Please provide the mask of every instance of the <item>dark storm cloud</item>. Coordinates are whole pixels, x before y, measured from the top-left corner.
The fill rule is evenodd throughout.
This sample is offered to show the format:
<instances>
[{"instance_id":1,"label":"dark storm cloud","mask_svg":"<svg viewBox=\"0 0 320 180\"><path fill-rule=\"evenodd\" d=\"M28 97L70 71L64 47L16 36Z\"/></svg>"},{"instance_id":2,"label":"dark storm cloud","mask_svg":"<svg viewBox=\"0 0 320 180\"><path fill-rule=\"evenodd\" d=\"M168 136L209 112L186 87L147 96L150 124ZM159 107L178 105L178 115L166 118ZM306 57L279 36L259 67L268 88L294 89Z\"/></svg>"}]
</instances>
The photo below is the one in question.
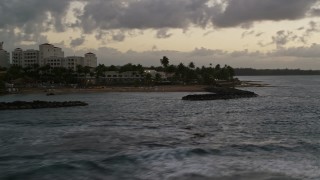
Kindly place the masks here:
<instances>
[{"instance_id":1,"label":"dark storm cloud","mask_svg":"<svg viewBox=\"0 0 320 180\"><path fill-rule=\"evenodd\" d=\"M119 32L117 33L112 35L112 40L115 41L121 42L125 40L126 36L124 32Z\"/></svg>"},{"instance_id":2,"label":"dark storm cloud","mask_svg":"<svg viewBox=\"0 0 320 180\"><path fill-rule=\"evenodd\" d=\"M83 14L77 16L79 20L79 25L85 32L89 33L97 29L107 30L124 28L125 29L147 29L180 28L185 29L192 25L203 28L212 25L216 27L232 27L239 26L247 29L253 26L253 22L268 20L274 21L287 20L294 20L304 18L309 14L317 11L313 7L319 0L224 0L220 1L200 0L121 0L91 0L85 5Z\"/></svg>"},{"instance_id":3,"label":"dark storm cloud","mask_svg":"<svg viewBox=\"0 0 320 180\"><path fill-rule=\"evenodd\" d=\"M245 23L249 23L257 21L270 20L278 21L281 20L293 20L303 18L310 9L318 0L228 0L227 5L225 11L213 18L213 22L216 26L223 27L232 27L240 25Z\"/></svg>"},{"instance_id":4,"label":"dark storm cloud","mask_svg":"<svg viewBox=\"0 0 320 180\"><path fill-rule=\"evenodd\" d=\"M163 39L170 38L173 34L172 33L168 33L169 29L165 28L161 28L163 29L159 29L156 34L156 38Z\"/></svg>"},{"instance_id":5,"label":"dark storm cloud","mask_svg":"<svg viewBox=\"0 0 320 180\"><path fill-rule=\"evenodd\" d=\"M320 16L320 9L314 8L310 11L310 14L313 16Z\"/></svg>"},{"instance_id":6,"label":"dark storm cloud","mask_svg":"<svg viewBox=\"0 0 320 180\"><path fill-rule=\"evenodd\" d=\"M116 0L95 0L91 1L88 1L84 9L84 13L79 17L82 27L87 33L98 28L107 30L112 29L124 28L129 29L144 29L151 28L155 29L162 28L183 28L187 27L191 24L195 24L202 27L206 26L210 19L206 12L209 7L205 4L209 1L207 0L141 0L137 1L131 0L122 1Z\"/></svg>"},{"instance_id":7,"label":"dark storm cloud","mask_svg":"<svg viewBox=\"0 0 320 180\"><path fill-rule=\"evenodd\" d=\"M79 16L80 21L82 26L86 32L90 32L98 27L102 29L109 29L126 28L130 29L165 28L186 28L192 24L201 27L206 27L211 22L218 27L228 27L241 26L245 28L251 27L253 22L265 20L279 20L288 19L292 20L296 19L303 18L317 0L228 0L222 1L225 3L215 3L211 6L208 5L209 0L148 0L132 1L128 0L124 1L114 0L94 0L89 2L85 7L83 15ZM226 6L224 10L224 5Z\"/></svg>"},{"instance_id":8,"label":"dark storm cloud","mask_svg":"<svg viewBox=\"0 0 320 180\"><path fill-rule=\"evenodd\" d=\"M278 47L276 48L281 48L290 42L294 41L299 37L293 33L294 32L281 30L277 32L275 36L272 37L272 43L273 43Z\"/></svg>"},{"instance_id":9,"label":"dark storm cloud","mask_svg":"<svg viewBox=\"0 0 320 180\"><path fill-rule=\"evenodd\" d=\"M263 35L265 33L262 32L260 32L254 35L257 37L259 37Z\"/></svg>"},{"instance_id":10,"label":"dark storm cloud","mask_svg":"<svg viewBox=\"0 0 320 180\"><path fill-rule=\"evenodd\" d=\"M71 40L70 45L72 47L77 47L81 45L85 42L85 38L83 35L82 37L75 39Z\"/></svg>"},{"instance_id":11,"label":"dark storm cloud","mask_svg":"<svg viewBox=\"0 0 320 180\"><path fill-rule=\"evenodd\" d=\"M313 34L311 33L319 32L320 28L318 23L314 21L310 21L308 25L310 26L306 29L305 34L308 35Z\"/></svg>"},{"instance_id":12,"label":"dark storm cloud","mask_svg":"<svg viewBox=\"0 0 320 180\"><path fill-rule=\"evenodd\" d=\"M242 33L241 38L245 38L246 37L254 34L256 32L253 30L251 31L246 31Z\"/></svg>"},{"instance_id":13,"label":"dark storm cloud","mask_svg":"<svg viewBox=\"0 0 320 180\"><path fill-rule=\"evenodd\" d=\"M130 34L131 31L143 31L146 29L152 29L157 31L156 37L161 38L168 38L172 35L166 30L172 28L187 29L190 27L198 27L202 28L213 27L219 28L236 27L250 28L255 22L267 20L275 21L288 19L291 20L317 15L319 11L315 5L320 0L0 0L0 30L11 33L0 33L0 40L8 39L4 34L9 34L14 44L23 41L42 43L39 39L43 32L53 31L64 32L68 28L76 28L86 33L93 33L101 41L124 41L126 37L135 36ZM83 3L83 8L74 8L70 13L74 15L76 19L72 22L66 22L66 16L72 2L79 2ZM71 45L77 45L83 39L78 39L71 42ZM127 33L113 33L124 30ZM274 41L281 42L281 39Z\"/></svg>"},{"instance_id":14,"label":"dark storm cloud","mask_svg":"<svg viewBox=\"0 0 320 180\"><path fill-rule=\"evenodd\" d=\"M49 25L52 24L57 30L61 31L65 28L61 20L64 16L69 6L70 1L68 0L8 0L0 0L0 28L6 28L12 26L19 27L24 29L28 32L32 32L34 27L39 28L46 29L46 26L42 26L46 21ZM49 15L52 18L49 22Z\"/></svg>"},{"instance_id":15,"label":"dark storm cloud","mask_svg":"<svg viewBox=\"0 0 320 180\"><path fill-rule=\"evenodd\" d=\"M251 27L253 22L265 20L279 20L288 19L292 20L302 18L310 11L316 14L317 10L313 6L318 0L219 0L221 1L213 0L53 0L2 0L0 3L0 28L18 27L30 33L37 29L37 31L49 31L52 25L56 31L63 31L67 28L80 28L85 32L90 33L95 30L134 29L147 29L180 28L185 29L191 26L195 26L204 28L213 24L217 27L230 27L239 26L247 28ZM71 2L84 2L84 10L73 9L72 13L76 16L77 20L71 24L67 24L63 21L65 18Z\"/></svg>"},{"instance_id":16,"label":"dark storm cloud","mask_svg":"<svg viewBox=\"0 0 320 180\"><path fill-rule=\"evenodd\" d=\"M242 33L241 38L244 38L248 36L260 37L261 36L265 33L261 32L256 32L253 30L251 31L246 31Z\"/></svg>"},{"instance_id":17,"label":"dark storm cloud","mask_svg":"<svg viewBox=\"0 0 320 180\"><path fill-rule=\"evenodd\" d=\"M320 32L320 25L319 23L314 21L310 21L305 27L301 27L297 30L303 31L301 30L304 30L304 32L299 38L300 42L305 43L303 44L307 44L308 42L308 41L314 33Z\"/></svg>"}]
</instances>

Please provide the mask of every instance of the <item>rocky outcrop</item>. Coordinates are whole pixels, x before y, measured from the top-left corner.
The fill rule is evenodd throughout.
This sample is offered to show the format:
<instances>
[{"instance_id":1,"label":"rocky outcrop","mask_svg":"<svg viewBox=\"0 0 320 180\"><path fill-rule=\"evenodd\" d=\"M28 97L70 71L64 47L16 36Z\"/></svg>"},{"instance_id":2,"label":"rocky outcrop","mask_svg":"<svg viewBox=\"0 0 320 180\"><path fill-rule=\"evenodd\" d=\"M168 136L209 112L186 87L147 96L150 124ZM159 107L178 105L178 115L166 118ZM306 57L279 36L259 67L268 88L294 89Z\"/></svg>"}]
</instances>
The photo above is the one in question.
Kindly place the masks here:
<instances>
[{"instance_id":1,"label":"rocky outcrop","mask_svg":"<svg viewBox=\"0 0 320 180\"><path fill-rule=\"evenodd\" d=\"M233 88L217 87L210 87L204 89L208 92L210 92L210 94L201 94L189 95L182 98L182 100L198 101L205 100L224 100L231 99L246 98L257 97L258 95L253 92L249 91L241 90Z\"/></svg>"},{"instance_id":2,"label":"rocky outcrop","mask_svg":"<svg viewBox=\"0 0 320 180\"><path fill-rule=\"evenodd\" d=\"M206 90L205 91L213 93L220 95L238 95L243 96L241 95L246 96L254 96L254 97L258 95L253 92L244 90L242 90L234 88L217 87L208 87L204 89Z\"/></svg>"},{"instance_id":3,"label":"rocky outcrop","mask_svg":"<svg viewBox=\"0 0 320 180\"><path fill-rule=\"evenodd\" d=\"M37 101L29 102L23 101L17 101L13 102L0 102L0 110L12 110L29 109L33 109L52 108L71 107L78 106L87 106L88 104L84 102L79 101L75 101L57 102Z\"/></svg>"}]
</instances>

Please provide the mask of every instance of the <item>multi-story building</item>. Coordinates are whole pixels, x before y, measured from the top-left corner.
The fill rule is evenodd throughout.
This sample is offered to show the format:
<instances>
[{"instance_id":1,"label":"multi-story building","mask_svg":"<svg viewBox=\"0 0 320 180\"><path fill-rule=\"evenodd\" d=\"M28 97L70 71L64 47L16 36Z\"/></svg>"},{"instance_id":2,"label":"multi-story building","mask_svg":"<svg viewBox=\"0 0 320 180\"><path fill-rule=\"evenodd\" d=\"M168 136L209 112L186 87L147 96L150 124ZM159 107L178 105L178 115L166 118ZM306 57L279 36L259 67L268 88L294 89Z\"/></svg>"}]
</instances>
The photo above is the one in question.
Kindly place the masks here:
<instances>
[{"instance_id":1,"label":"multi-story building","mask_svg":"<svg viewBox=\"0 0 320 180\"><path fill-rule=\"evenodd\" d=\"M35 65L38 65L39 63L39 52L38 50L34 50L28 49L30 50L23 51L23 56L22 67L31 67Z\"/></svg>"},{"instance_id":2,"label":"multi-story building","mask_svg":"<svg viewBox=\"0 0 320 180\"><path fill-rule=\"evenodd\" d=\"M31 67L35 65L39 64L39 51L37 50L33 50L31 49L24 51L20 48L16 48L12 53L12 63L13 65L17 65L23 67Z\"/></svg>"},{"instance_id":3,"label":"multi-story building","mask_svg":"<svg viewBox=\"0 0 320 180\"><path fill-rule=\"evenodd\" d=\"M4 50L3 47L3 42L0 42L0 66L2 67L6 67L7 69L10 65L10 53Z\"/></svg>"},{"instance_id":4,"label":"multi-story building","mask_svg":"<svg viewBox=\"0 0 320 180\"><path fill-rule=\"evenodd\" d=\"M53 57L48 57L44 59L45 63L45 65L48 65L52 68L65 67L63 66L64 64L65 58L63 57L57 57L51 56Z\"/></svg>"},{"instance_id":5,"label":"multi-story building","mask_svg":"<svg viewBox=\"0 0 320 180\"><path fill-rule=\"evenodd\" d=\"M64 53L61 48L55 47L55 46L51 44L45 43L46 44L41 44L39 47L40 54L39 59L39 65L41 66L43 66L49 63L46 62L46 58L57 57L62 58L64 57Z\"/></svg>"},{"instance_id":6,"label":"multi-story building","mask_svg":"<svg viewBox=\"0 0 320 180\"><path fill-rule=\"evenodd\" d=\"M58 47L54 47L54 56L57 57L64 57L64 53L61 48Z\"/></svg>"},{"instance_id":7,"label":"multi-story building","mask_svg":"<svg viewBox=\"0 0 320 180\"><path fill-rule=\"evenodd\" d=\"M23 60L23 50L20 48L16 48L12 53L12 63L13 65L22 66Z\"/></svg>"},{"instance_id":8,"label":"multi-story building","mask_svg":"<svg viewBox=\"0 0 320 180\"><path fill-rule=\"evenodd\" d=\"M97 57L94 53L88 52L90 53L86 53L84 57L84 66L92 67L93 68L97 67Z\"/></svg>"},{"instance_id":9,"label":"multi-story building","mask_svg":"<svg viewBox=\"0 0 320 180\"><path fill-rule=\"evenodd\" d=\"M20 48L16 48L12 53L12 64L14 65L18 65L24 67L32 66L36 64L40 66L50 65L51 68L62 67L71 69L76 70L77 66L79 65L83 66L87 66L93 68L97 67L97 58L95 54L93 53L87 53L84 57L76 56L64 57L64 53L61 48L55 46L51 44L46 43L44 44L39 45L39 50L28 50L24 51ZM2 48L2 43L1 45L1 50Z\"/></svg>"},{"instance_id":10,"label":"multi-story building","mask_svg":"<svg viewBox=\"0 0 320 180\"><path fill-rule=\"evenodd\" d=\"M84 57L76 56L72 56L64 58L64 63L63 67L70 69L73 69L75 72L77 69L77 65L83 65L84 63Z\"/></svg>"},{"instance_id":11,"label":"multi-story building","mask_svg":"<svg viewBox=\"0 0 320 180\"><path fill-rule=\"evenodd\" d=\"M62 67L69 68L75 70L77 65L86 66L88 66L94 68L97 66L97 58L95 54L93 53L89 53L85 54L85 57L73 56L68 57L64 58L64 53L61 48L55 46L51 44L45 43L46 44L42 44L39 46L40 54L39 62L40 66L43 66L48 64L53 68L58 67Z\"/></svg>"}]
</instances>

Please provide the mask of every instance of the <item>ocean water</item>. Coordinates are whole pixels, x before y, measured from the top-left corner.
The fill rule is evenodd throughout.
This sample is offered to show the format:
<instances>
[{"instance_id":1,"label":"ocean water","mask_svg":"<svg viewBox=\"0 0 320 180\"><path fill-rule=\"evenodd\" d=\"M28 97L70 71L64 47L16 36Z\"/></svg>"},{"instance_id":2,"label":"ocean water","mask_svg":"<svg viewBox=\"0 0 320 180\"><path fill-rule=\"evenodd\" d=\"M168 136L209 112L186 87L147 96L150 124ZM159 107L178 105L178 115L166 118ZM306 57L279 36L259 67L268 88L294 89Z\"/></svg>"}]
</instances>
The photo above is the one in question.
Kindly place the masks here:
<instances>
[{"instance_id":1,"label":"ocean water","mask_svg":"<svg viewBox=\"0 0 320 180\"><path fill-rule=\"evenodd\" d=\"M99 180L203 180L286 180L320 180L320 76L275 76L273 77L240 77L241 80L258 80L272 85L272 87L246 88L260 94L258 98L194 102L184 101L180 99L188 93L85 93L50 96L43 94L17 95L0 96L0 101L28 100L50 100L54 101L77 100L88 102L90 106L53 109L26 110L12 111L0 111L0 179L20 180L68 180L73 179L86 180L90 179Z\"/></svg>"}]
</instances>

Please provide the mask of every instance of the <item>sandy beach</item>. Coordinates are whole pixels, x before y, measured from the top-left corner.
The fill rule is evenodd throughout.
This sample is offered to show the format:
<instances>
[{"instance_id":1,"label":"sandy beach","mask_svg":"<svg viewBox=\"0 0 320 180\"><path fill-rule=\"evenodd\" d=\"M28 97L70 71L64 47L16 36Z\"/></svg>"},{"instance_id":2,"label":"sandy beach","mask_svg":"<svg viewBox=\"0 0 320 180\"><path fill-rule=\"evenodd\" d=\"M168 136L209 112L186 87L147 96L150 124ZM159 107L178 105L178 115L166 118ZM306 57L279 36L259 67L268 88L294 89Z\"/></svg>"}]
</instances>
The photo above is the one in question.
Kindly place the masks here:
<instances>
[{"instance_id":1,"label":"sandy beach","mask_svg":"<svg viewBox=\"0 0 320 180\"><path fill-rule=\"evenodd\" d=\"M89 93L110 92L205 92L204 88L209 87L206 85L163 85L161 86L142 86L138 87L130 86L102 86L83 88L56 88L48 90L49 89L43 88L26 88L20 89L20 93L24 94L37 93L43 93L52 92L55 94L76 93ZM263 84L259 82L244 81L239 85L235 87L267 87L270 85L266 84Z\"/></svg>"},{"instance_id":2,"label":"sandy beach","mask_svg":"<svg viewBox=\"0 0 320 180\"><path fill-rule=\"evenodd\" d=\"M204 92L205 85L171 85L169 86L157 86L143 87L121 86L102 86L98 87L82 88L56 88L52 91L56 94L71 93L87 93L108 92ZM49 90L41 88L40 88L24 88L20 90L20 93L26 94L33 93L45 93Z\"/></svg>"}]
</instances>

